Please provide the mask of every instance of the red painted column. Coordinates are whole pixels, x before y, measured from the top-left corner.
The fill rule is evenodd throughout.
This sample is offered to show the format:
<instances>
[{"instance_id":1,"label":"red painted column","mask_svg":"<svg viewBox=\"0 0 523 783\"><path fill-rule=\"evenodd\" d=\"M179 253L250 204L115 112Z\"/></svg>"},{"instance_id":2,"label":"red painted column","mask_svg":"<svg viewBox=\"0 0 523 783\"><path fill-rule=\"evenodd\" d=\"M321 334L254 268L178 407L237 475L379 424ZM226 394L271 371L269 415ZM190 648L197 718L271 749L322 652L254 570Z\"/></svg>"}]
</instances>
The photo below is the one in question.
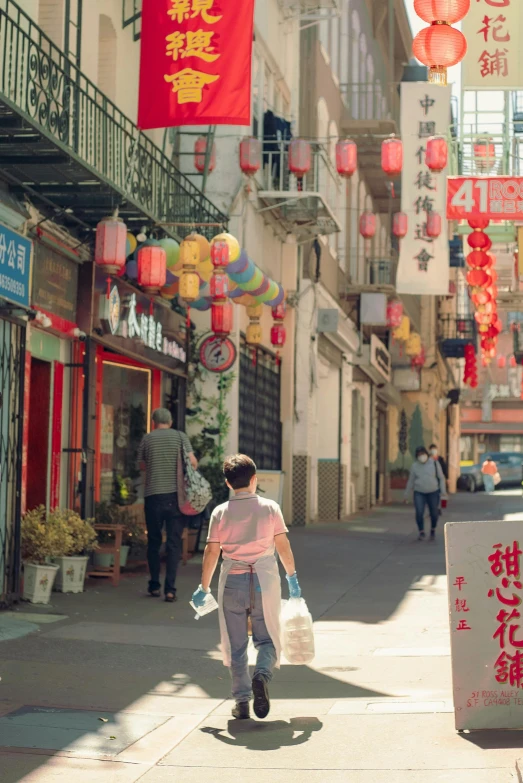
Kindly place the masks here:
<instances>
[{"instance_id":1,"label":"red painted column","mask_svg":"<svg viewBox=\"0 0 523 783\"><path fill-rule=\"evenodd\" d=\"M60 481L62 446L62 423L63 401L64 373L64 366L61 362L54 361L54 386L52 416L51 449L51 475L50 498L50 508L53 509L60 505Z\"/></svg>"},{"instance_id":2,"label":"red painted column","mask_svg":"<svg viewBox=\"0 0 523 783\"><path fill-rule=\"evenodd\" d=\"M27 510L27 484L28 462L29 421L30 393L31 369L31 355L29 351L26 351L25 356L24 379L23 423L22 452L21 500L21 513L25 514Z\"/></svg>"}]
</instances>

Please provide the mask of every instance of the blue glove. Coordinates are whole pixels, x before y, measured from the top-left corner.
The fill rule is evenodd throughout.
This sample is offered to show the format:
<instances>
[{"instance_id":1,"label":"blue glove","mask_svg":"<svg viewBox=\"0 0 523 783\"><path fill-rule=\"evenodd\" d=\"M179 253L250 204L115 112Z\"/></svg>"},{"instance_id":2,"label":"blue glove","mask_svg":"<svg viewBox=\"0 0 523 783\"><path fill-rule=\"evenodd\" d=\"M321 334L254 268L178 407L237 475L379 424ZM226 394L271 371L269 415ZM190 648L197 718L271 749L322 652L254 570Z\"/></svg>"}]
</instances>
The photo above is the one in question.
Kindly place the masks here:
<instances>
[{"instance_id":1,"label":"blue glove","mask_svg":"<svg viewBox=\"0 0 523 783\"><path fill-rule=\"evenodd\" d=\"M286 575L288 583L289 587L289 598L301 598L301 589L298 580L296 572L293 576Z\"/></svg>"},{"instance_id":2,"label":"blue glove","mask_svg":"<svg viewBox=\"0 0 523 783\"><path fill-rule=\"evenodd\" d=\"M193 593L192 597L192 601L195 607L199 608L203 606L205 602L207 596L210 591L205 591L201 585L200 585L197 590Z\"/></svg>"}]
</instances>

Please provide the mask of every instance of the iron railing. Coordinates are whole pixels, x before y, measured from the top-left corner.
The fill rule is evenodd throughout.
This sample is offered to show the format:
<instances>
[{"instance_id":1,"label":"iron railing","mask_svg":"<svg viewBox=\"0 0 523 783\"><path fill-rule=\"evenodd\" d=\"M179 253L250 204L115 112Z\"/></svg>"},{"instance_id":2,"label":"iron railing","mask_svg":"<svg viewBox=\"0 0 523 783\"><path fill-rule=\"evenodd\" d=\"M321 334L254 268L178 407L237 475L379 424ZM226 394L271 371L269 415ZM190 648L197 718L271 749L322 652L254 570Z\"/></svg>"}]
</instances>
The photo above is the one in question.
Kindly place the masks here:
<instances>
[{"instance_id":1,"label":"iron railing","mask_svg":"<svg viewBox=\"0 0 523 783\"><path fill-rule=\"evenodd\" d=\"M133 33L133 37L135 41L139 40L141 36L141 26L142 4L142 0L122 0L122 26L124 29L132 24Z\"/></svg>"},{"instance_id":2,"label":"iron railing","mask_svg":"<svg viewBox=\"0 0 523 783\"><path fill-rule=\"evenodd\" d=\"M366 277L365 282L367 285L380 286L395 286L396 281L397 259L392 257L366 258L365 273Z\"/></svg>"},{"instance_id":3,"label":"iron railing","mask_svg":"<svg viewBox=\"0 0 523 783\"><path fill-rule=\"evenodd\" d=\"M396 101L396 92L392 98L394 106L390 105L391 98L388 94L389 85L383 84L379 79L371 83L341 83L340 88L342 97L352 120L392 120L399 123L399 96Z\"/></svg>"},{"instance_id":4,"label":"iron railing","mask_svg":"<svg viewBox=\"0 0 523 783\"><path fill-rule=\"evenodd\" d=\"M0 0L0 100L21 115L42 134L72 156L98 180L102 180L126 199L130 200L157 224L170 224L176 234L176 226L198 226L203 233L213 235L220 226L226 226L227 219L149 138L140 132L134 123L69 60L51 40L13 0Z\"/></svg>"},{"instance_id":5,"label":"iron railing","mask_svg":"<svg viewBox=\"0 0 523 783\"><path fill-rule=\"evenodd\" d=\"M438 336L440 341L451 340L457 340L472 343L476 337L475 320L469 315L444 314L439 316L438 321Z\"/></svg>"},{"instance_id":6,"label":"iron railing","mask_svg":"<svg viewBox=\"0 0 523 783\"><path fill-rule=\"evenodd\" d=\"M263 169L259 172L258 180L263 190L283 192L287 191L292 192L300 191L323 194L331 204L335 203L336 197L341 191L341 181L323 143L311 141L311 170L299 180L289 169L289 141L274 141L266 138L263 142Z\"/></svg>"}]
</instances>

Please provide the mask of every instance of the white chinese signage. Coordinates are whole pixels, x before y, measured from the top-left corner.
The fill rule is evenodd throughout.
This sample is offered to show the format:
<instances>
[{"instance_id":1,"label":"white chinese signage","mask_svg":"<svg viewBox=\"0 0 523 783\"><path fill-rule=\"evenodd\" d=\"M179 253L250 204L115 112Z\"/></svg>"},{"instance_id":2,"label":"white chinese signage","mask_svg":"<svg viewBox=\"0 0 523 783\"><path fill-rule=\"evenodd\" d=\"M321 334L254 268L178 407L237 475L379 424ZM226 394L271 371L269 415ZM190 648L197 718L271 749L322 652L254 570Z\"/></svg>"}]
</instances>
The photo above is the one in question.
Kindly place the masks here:
<instances>
[{"instance_id":1,"label":"white chinese signage","mask_svg":"<svg viewBox=\"0 0 523 783\"><path fill-rule=\"evenodd\" d=\"M463 522L445 525L453 683L456 729L461 730L488 729L523 729L523 586L521 569L523 562L523 521Z\"/></svg>"},{"instance_id":2,"label":"white chinese signage","mask_svg":"<svg viewBox=\"0 0 523 783\"><path fill-rule=\"evenodd\" d=\"M448 227L445 218L446 192L446 170L440 173L431 172L425 163L427 139L436 134L446 135L450 119L450 106L451 88L425 83L401 83L401 126L404 149L404 161L401 190L401 208L408 218L408 231L406 237L400 240L400 256L397 274L396 286L398 293L418 295L449 295L449 260ZM437 212L442 218L441 234L436 238L427 236L427 215L431 212Z\"/></svg>"},{"instance_id":3,"label":"white chinese signage","mask_svg":"<svg viewBox=\"0 0 523 783\"><path fill-rule=\"evenodd\" d=\"M463 32L468 42L468 50L463 62L463 88L468 89L483 89L492 90L520 88L523 81L523 58L520 42L523 36L523 10L521 0L474 0L463 22Z\"/></svg>"},{"instance_id":4,"label":"white chinese signage","mask_svg":"<svg viewBox=\"0 0 523 783\"><path fill-rule=\"evenodd\" d=\"M140 340L148 347L156 351L180 360L186 362L186 351L175 341L169 340L163 334L163 328L161 323L157 321L152 313L148 314L144 313L138 314L136 295L133 293L130 297L127 315L120 324L120 332L122 336Z\"/></svg>"}]
</instances>

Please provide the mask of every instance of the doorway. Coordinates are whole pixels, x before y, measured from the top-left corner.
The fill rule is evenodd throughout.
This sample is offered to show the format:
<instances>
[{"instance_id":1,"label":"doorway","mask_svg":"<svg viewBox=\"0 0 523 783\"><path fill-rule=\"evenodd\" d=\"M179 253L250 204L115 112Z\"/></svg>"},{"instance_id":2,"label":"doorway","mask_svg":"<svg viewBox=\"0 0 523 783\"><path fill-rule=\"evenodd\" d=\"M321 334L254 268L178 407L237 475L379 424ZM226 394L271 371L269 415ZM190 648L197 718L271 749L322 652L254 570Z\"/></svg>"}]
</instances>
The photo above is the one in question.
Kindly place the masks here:
<instances>
[{"instance_id":1,"label":"doorway","mask_svg":"<svg viewBox=\"0 0 523 783\"><path fill-rule=\"evenodd\" d=\"M30 376L30 396L28 430L27 483L27 509L31 510L39 505L47 506L47 498L49 458L50 410L51 393L52 363L43 360L32 358Z\"/></svg>"}]
</instances>

